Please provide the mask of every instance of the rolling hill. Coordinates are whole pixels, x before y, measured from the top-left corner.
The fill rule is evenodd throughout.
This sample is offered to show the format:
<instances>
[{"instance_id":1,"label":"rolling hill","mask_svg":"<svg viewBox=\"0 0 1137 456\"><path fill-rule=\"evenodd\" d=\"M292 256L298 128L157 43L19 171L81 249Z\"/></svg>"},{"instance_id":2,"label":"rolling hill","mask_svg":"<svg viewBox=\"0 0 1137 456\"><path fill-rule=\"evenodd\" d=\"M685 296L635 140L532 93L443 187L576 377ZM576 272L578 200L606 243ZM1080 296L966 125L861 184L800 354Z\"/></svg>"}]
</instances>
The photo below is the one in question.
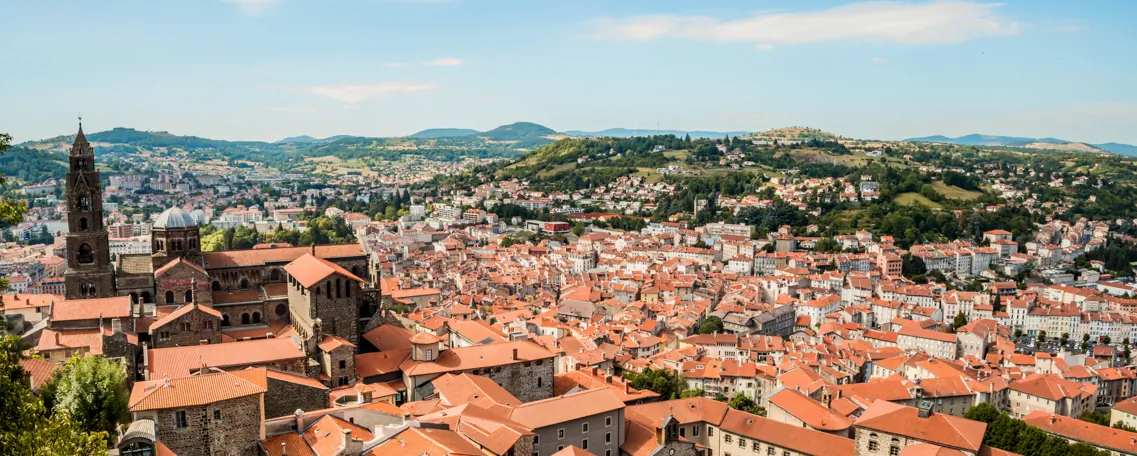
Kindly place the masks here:
<instances>
[{"instance_id":1,"label":"rolling hill","mask_svg":"<svg viewBox=\"0 0 1137 456\"><path fill-rule=\"evenodd\" d=\"M752 132L740 131L705 131L695 130L691 131L681 130L628 129L626 128L609 128L609 129L598 131L590 131L572 130L564 131L563 134L574 137L630 137L660 135L674 135L678 137L683 137L687 135L695 139L707 138L711 139L722 138L725 136L741 136L748 135Z\"/></svg>"},{"instance_id":2,"label":"rolling hill","mask_svg":"<svg viewBox=\"0 0 1137 456\"><path fill-rule=\"evenodd\" d=\"M408 136L411 138L428 139L439 138L458 137L478 135L478 130L458 128L432 128L430 129L423 130Z\"/></svg>"},{"instance_id":3,"label":"rolling hill","mask_svg":"<svg viewBox=\"0 0 1137 456\"><path fill-rule=\"evenodd\" d=\"M841 138L840 136L814 128L804 127L783 127L752 134L754 139L790 141L807 141L815 139L821 141L833 141Z\"/></svg>"},{"instance_id":4,"label":"rolling hill","mask_svg":"<svg viewBox=\"0 0 1137 456\"><path fill-rule=\"evenodd\" d=\"M904 140L910 142L923 142L942 143L972 146L992 146L1019 147L1032 149L1099 153L1106 152L1123 155L1137 156L1137 146L1112 142L1108 143L1096 144L1065 140L1056 138L1036 138L975 134L956 137L951 137L939 135L911 138Z\"/></svg>"}]
</instances>

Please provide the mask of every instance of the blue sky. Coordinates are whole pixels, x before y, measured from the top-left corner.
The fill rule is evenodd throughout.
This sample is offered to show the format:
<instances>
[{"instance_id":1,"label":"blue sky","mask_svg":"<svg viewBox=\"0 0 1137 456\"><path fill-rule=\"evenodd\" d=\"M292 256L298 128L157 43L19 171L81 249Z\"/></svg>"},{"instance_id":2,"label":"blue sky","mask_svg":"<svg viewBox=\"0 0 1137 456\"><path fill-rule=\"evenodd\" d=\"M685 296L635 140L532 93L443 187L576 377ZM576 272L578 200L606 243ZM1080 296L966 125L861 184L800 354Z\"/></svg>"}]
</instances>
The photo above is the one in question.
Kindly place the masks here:
<instances>
[{"instance_id":1,"label":"blue sky","mask_svg":"<svg viewBox=\"0 0 1137 456\"><path fill-rule=\"evenodd\" d=\"M1137 143L1137 27L1137 1L900 2L744 1L272 0L0 1L5 21L0 44L0 129L22 141L71 132L81 111L88 132L122 126L225 139L274 140L297 134L395 136L433 127L489 128L516 121L534 121L558 130L618 127L755 131L790 125L812 126L853 137L895 139L922 135L979 133Z\"/></svg>"}]
</instances>

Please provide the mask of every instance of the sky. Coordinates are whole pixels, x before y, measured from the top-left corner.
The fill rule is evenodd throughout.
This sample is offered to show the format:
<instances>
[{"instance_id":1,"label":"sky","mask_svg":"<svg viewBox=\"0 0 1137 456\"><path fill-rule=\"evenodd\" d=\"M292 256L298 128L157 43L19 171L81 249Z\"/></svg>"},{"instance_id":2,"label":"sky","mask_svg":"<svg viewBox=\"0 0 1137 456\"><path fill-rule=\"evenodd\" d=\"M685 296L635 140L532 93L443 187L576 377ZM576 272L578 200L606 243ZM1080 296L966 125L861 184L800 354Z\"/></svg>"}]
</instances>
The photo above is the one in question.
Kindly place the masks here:
<instances>
[{"instance_id":1,"label":"sky","mask_svg":"<svg viewBox=\"0 0 1137 456\"><path fill-rule=\"evenodd\" d=\"M757 131L786 126L809 126L856 138L895 139L937 134L953 136L975 133L1137 144L1136 1L915 1L911 2L588 0L557 1L457 0L117 0L112 2L0 0L4 23L0 33L0 131L12 134L17 142L73 133L80 114L87 132L123 127L232 140L274 140L297 135L401 136L437 126L485 130L516 121L534 121L559 131L622 128Z\"/></svg>"}]
</instances>

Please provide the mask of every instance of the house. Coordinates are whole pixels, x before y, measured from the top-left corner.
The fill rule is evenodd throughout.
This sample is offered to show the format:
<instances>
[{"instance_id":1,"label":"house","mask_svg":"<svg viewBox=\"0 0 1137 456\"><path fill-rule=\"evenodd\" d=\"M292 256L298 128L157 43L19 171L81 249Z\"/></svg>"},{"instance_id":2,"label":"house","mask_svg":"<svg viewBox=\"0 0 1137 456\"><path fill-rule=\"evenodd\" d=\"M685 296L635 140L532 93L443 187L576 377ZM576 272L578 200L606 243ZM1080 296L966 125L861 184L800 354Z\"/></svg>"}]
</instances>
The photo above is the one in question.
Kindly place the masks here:
<instances>
[{"instance_id":1,"label":"house","mask_svg":"<svg viewBox=\"0 0 1137 456\"><path fill-rule=\"evenodd\" d=\"M1011 406L1010 415L1020 419L1036 411L1042 411L1049 414L1077 417L1094 409L1097 386L1092 384L1075 382L1062 378L1056 374L1035 374L1025 379L1014 381L1009 385L1010 391L1009 398Z\"/></svg>"},{"instance_id":2,"label":"house","mask_svg":"<svg viewBox=\"0 0 1137 456\"><path fill-rule=\"evenodd\" d=\"M969 456L978 456L981 451L984 433L988 424L958 417L930 412L930 409L901 405L878 399L870 405L856 421L854 425L857 453L866 455L879 454L897 455L902 454L961 454ZM929 448L925 452L904 449L909 447Z\"/></svg>"},{"instance_id":3,"label":"house","mask_svg":"<svg viewBox=\"0 0 1137 456\"><path fill-rule=\"evenodd\" d=\"M218 454L257 455L257 442L265 438L262 422L264 417L264 395L266 391L266 373L263 368L229 372L214 368L203 368L197 375L134 383L128 404L132 422L149 421L157 439L174 454L181 456L209 456Z\"/></svg>"}]
</instances>

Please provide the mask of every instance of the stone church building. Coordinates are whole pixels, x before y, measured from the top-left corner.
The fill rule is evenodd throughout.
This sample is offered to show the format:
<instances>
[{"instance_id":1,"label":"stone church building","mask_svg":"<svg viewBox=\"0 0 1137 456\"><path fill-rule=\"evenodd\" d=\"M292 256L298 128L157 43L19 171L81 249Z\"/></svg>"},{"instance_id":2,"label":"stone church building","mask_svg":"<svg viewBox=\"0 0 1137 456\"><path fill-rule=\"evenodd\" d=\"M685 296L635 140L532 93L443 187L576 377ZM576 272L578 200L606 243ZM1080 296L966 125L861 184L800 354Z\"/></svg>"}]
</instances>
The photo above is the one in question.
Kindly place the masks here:
<instances>
[{"instance_id":1,"label":"stone church building","mask_svg":"<svg viewBox=\"0 0 1137 456\"><path fill-rule=\"evenodd\" d=\"M80 127L70 153L70 165L66 180L67 222L65 296L68 301L121 296L130 297L133 331L154 348L223 342L222 332L238 333L242 337L261 338L272 337L270 328L293 331L309 356L319 363L321 345L354 346L369 321L379 311L379 294L367 255L360 244L325 245L202 252L198 222L187 212L177 207L167 209L155 219L152 231L152 254L119 255L112 263L102 209L102 188L93 150Z\"/></svg>"}]
</instances>

